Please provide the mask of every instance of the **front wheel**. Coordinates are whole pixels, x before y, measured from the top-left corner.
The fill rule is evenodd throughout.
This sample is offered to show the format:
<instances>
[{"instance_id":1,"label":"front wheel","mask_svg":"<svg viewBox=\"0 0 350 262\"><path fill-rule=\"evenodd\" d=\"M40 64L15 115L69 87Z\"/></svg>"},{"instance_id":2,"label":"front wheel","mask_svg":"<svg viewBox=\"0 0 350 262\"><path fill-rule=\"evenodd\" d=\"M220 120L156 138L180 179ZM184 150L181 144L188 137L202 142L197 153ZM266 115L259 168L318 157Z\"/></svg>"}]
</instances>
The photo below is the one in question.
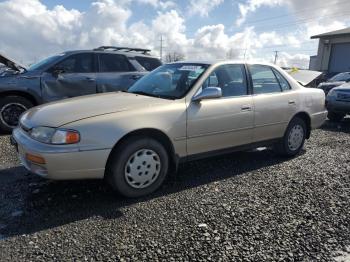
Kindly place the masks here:
<instances>
[{"instance_id":1,"label":"front wheel","mask_svg":"<svg viewBox=\"0 0 350 262\"><path fill-rule=\"evenodd\" d=\"M29 108L33 107L33 104L27 99L23 97L19 96L6 96L8 97L1 98L0 101L0 129L1 131L10 132L18 125L19 119L22 113L29 109Z\"/></svg>"},{"instance_id":2,"label":"front wheel","mask_svg":"<svg viewBox=\"0 0 350 262\"><path fill-rule=\"evenodd\" d=\"M168 154L163 145L154 139L145 137L131 137L120 145L112 154L107 167L106 177L109 184L120 194L127 197L138 197L152 193L162 185L168 172L169 161Z\"/></svg>"},{"instance_id":3,"label":"front wheel","mask_svg":"<svg viewBox=\"0 0 350 262\"><path fill-rule=\"evenodd\" d=\"M304 145L306 137L306 132L307 130L306 125L304 120L298 117L294 117L291 121L288 126L284 136L280 143L276 144L275 146L275 150L277 153L282 155L291 157L296 155L300 152Z\"/></svg>"}]
</instances>

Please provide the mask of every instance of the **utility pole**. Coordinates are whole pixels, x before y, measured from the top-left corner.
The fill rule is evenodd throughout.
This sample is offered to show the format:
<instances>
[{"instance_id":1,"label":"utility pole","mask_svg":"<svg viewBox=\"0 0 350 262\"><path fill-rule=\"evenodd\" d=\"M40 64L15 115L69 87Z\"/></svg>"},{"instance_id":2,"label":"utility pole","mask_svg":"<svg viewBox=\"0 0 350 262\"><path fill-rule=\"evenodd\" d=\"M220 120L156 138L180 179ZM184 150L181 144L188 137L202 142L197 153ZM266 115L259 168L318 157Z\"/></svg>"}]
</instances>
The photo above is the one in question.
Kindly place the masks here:
<instances>
[{"instance_id":1,"label":"utility pole","mask_svg":"<svg viewBox=\"0 0 350 262\"><path fill-rule=\"evenodd\" d=\"M163 58L163 37L161 34L160 39L160 60L163 61L162 56Z\"/></svg>"},{"instance_id":2,"label":"utility pole","mask_svg":"<svg viewBox=\"0 0 350 262\"><path fill-rule=\"evenodd\" d=\"M277 63L278 55L279 51L274 51L275 55L274 62L275 65Z\"/></svg>"}]
</instances>

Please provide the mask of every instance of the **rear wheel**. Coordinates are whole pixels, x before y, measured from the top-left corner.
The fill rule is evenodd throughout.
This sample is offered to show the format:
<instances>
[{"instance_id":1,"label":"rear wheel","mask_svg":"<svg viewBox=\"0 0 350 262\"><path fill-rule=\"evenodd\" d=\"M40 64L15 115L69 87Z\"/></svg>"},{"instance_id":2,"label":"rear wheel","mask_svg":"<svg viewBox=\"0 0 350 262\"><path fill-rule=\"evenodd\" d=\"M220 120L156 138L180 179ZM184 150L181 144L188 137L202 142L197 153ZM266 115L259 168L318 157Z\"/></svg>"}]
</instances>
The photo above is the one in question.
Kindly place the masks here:
<instances>
[{"instance_id":1,"label":"rear wheel","mask_svg":"<svg viewBox=\"0 0 350 262\"><path fill-rule=\"evenodd\" d=\"M151 138L141 137L132 137L122 143L118 148L111 156L107 169L106 177L109 184L120 194L127 197L138 197L152 193L161 186L164 181L168 171L169 159L167 152L161 143Z\"/></svg>"},{"instance_id":2,"label":"rear wheel","mask_svg":"<svg viewBox=\"0 0 350 262\"><path fill-rule=\"evenodd\" d=\"M276 145L275 146L275 151L279 154L286 156L293 156L299 153L303 147L306 138L307 128L304 120L298 117L294 117L291 121L288 126L284 136L282 140Z\"/></svg>"},{"instance_id":3,"label":"rear wheel","mask_svg":"<svg viewBox=\"0 0 350 262\"><path fill-rule=\"evenodd\" d=\"M8 97L1 98L0 101L0 129L1 131L10 132L18 125L20 115L27 110L32 107L33 107L33 104L27 99L23 97L19 96L6 96Z\"/></svg>"},{"instance_id":4,"label":"rear wheel","mask_svg":"<svg viewBox=\"0 0 350 262\"><path fill-rule=\"evenodd\" d=\"M345 114L332 112L333 111L329 111L327 116L330 121L338 122L342 120L344 118Z\"/></svg>"}]
</instances>

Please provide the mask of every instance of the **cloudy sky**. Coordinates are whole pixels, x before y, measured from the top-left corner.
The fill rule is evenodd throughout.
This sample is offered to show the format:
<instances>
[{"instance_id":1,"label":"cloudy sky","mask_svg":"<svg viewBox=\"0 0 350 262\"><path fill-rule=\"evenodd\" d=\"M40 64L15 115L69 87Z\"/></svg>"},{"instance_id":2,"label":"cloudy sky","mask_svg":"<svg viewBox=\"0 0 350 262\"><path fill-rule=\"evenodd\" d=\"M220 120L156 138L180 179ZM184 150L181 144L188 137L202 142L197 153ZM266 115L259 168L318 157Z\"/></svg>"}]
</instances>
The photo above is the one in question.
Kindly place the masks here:
<instances>
[{"instance_id":1,"label":"cloudy sky","mask_svg":"<svg viewBox=\"0 0 350 262\"><path fill-rule=\"evenodd\" d=\"M195 0L181 1L167 0L12 0L0 0L0 52L5 54L25 64L33 63L50 55L67 50L89 48L105 45L144 47L151 48L154 55L159 55L160 37L163 37L164 53L180 52L185 54L186 59L224 59L222 58L263 60L269 62L273 61L275 50L279 51L278 63L282 66L292 66L307 67L310 55L317 54L317 40L311 40L309 36L350 26L350 0L344 0Z\"/></svg>"}]
</instances>

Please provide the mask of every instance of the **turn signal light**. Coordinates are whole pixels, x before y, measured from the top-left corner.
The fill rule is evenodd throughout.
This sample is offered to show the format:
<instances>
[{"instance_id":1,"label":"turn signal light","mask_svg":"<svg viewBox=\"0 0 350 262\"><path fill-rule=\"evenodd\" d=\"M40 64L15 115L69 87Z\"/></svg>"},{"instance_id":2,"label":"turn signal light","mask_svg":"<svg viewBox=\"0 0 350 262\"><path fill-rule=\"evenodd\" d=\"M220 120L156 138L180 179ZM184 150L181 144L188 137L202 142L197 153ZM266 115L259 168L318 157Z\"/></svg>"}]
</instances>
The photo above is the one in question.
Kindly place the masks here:
<instances>
[{"instance_id":1,"label":"turn signal light","mask_svg":"<svg viewBox=\"0 0 350 262\"><path fill-rule=\"evenodd\" d=\"M26 154L26 159L31 162L34 163L38 164L42 164L42 165L46 163L45 159L44 158L40 156L34 155L27 153Z\"/></svg>"}]
</instances>

